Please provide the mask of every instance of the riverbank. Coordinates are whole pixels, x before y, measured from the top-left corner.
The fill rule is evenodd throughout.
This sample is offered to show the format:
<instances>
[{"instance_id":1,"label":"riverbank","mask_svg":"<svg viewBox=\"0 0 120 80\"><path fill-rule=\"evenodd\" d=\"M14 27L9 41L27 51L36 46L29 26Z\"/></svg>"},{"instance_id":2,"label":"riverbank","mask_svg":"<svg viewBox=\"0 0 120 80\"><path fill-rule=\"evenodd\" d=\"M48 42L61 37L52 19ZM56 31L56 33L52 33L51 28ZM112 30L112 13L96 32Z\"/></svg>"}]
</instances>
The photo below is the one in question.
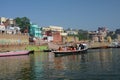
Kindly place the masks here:
<instances>
[{"instance_id":1,"label":"riverbank","mask_svg":"<svg viewBox=\"0 0 120 80\"><path fill-rule=\"evenodd\" d=\"M6 46L8 45L3 45L1 46L0 47L0 52L9 51L14 51L21 50L25 50L25 47L27 47L27 45L12 45Z\"/></svg>"},{"instance_id":2,"label":"riverbank","mask_svg":"<svg viewBox=\"0 0 120 80\"><path fill-rule=\"evenodd\" d=\"M77 44L84 43L88 45L88 48L103 48L107 47L112 43L106 42L78 42ZM60 44L48 43L49 48L52 49L58 49L59 47L60 46L64 46L64 44ZM77 43L71 43L71 45L73 45Z\"/></svg>"},{"instance_id":3,"label":"riverbank","mask_svg":"<svg viewBox=\"0 0 120 80\"><path fill-rule=\"evenodd\" d=\"M6 51L10 51L21 50L25 50L34 51L32 50L37 51L41 51L55 48L58 49L59 45L55 44L54 45L50 43L51 44L37 45L33 45L35 44L29 45L25 44L15 45L8 45L10 46L6 45L1 45L0 48L0 52ZM89 49L95 49L104 48L108 48L108 46L112 43L106 42L88 42L85 44L87 44Z\"/></svg>"},{"instance_id":4,"label":"riverbank","mask_svg":"<svg viewBox=\"0 0 120 80\"><path fill-rule=\"evenodd\" d=\"M48 48L48 46L46 45L38 45L40 46L36 45L13 45L9 46L3 45L4 46L0 46L0 52L12 51L23 50L36 51L41 51L49 49Z\"/></svg>"}]
</instances>

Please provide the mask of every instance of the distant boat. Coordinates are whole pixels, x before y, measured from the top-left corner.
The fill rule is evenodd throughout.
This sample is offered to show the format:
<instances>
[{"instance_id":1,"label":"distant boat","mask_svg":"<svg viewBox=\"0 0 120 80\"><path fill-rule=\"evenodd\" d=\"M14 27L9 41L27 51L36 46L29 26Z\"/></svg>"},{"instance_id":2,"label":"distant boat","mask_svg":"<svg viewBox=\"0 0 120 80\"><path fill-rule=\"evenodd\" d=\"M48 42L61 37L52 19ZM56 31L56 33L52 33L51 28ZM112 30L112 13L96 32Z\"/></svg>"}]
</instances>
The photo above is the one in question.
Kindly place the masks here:
<instances>
[{"instance_id":1,"label":"distant boat","mask_svg":"<svg viewBox=\"0 0 120 80\"><path fill-rule=\"evenodd\" d=\"M27 55L32 52L34 51L11 51L9 52L4 52L0 53L0 57L1 57L14 56Z\"/></svg>"}]
</instances>

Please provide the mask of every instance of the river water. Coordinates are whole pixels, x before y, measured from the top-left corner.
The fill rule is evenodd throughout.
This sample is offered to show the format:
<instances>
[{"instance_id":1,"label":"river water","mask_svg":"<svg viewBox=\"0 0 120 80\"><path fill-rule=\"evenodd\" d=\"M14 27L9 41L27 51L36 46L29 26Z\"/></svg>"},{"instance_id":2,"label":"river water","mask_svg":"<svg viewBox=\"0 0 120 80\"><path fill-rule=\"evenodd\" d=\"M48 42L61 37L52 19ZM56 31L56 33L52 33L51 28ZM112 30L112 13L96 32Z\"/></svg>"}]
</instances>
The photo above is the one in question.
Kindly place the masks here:
<instances>
[{"instance_id":1,"label":"river water","mask_svg":"<svg viewBox=\"0 0 120 80\"><path fill-rule=\"evenodd\" d=\"M120 49L96 49L94 50L88 50L88 52L84 54L71 55L57 56L57 57L52 53L36 52L33 54L22 56L4 57L0 57L0 80L77 80L75 79L80 80L120 80Z\"/></svg>"}]
</instances>

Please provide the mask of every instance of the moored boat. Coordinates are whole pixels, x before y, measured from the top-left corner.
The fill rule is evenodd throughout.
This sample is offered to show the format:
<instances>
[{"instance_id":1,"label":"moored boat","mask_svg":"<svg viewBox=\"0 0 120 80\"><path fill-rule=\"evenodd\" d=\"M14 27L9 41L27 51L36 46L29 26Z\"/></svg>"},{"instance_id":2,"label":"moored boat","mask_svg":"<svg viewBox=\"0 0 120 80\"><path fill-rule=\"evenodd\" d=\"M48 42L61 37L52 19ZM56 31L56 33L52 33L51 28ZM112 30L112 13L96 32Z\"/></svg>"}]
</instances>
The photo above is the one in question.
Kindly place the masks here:
<instances>
[{"instance_id":1,"label":"moored boat","mask_svg":"<svg viewBox=\"0 0 120 80\"><path fill-rule=\"evenodd\" d=\"M26 55L27 55L32 51L12 51L8 52L4 52L0 53L0 57L13 56Z\"/></svg>"}]
</instances>

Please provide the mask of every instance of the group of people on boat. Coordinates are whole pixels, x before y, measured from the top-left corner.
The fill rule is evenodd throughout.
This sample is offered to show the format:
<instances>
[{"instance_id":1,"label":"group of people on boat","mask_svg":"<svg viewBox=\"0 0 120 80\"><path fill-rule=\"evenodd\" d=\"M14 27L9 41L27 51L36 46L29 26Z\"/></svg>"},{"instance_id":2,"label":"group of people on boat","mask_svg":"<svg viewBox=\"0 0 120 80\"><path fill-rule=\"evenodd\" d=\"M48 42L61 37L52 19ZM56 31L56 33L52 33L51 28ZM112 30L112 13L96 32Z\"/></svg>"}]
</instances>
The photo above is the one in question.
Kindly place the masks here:
<instances>
[{"instance_id":1,"label":"group of people on boat","mask_svg":"<svg viewBox=\"0 0 120 80\"><path fill-rule=\"evenodd\" d=\"M86 47L82 44L78 44L75 46L67 46L61 47L61 46L57 49L60 51L64 51L71 50L72 51L77 50L81 50L85 48Z\"/></svg>"}]
</instances>

